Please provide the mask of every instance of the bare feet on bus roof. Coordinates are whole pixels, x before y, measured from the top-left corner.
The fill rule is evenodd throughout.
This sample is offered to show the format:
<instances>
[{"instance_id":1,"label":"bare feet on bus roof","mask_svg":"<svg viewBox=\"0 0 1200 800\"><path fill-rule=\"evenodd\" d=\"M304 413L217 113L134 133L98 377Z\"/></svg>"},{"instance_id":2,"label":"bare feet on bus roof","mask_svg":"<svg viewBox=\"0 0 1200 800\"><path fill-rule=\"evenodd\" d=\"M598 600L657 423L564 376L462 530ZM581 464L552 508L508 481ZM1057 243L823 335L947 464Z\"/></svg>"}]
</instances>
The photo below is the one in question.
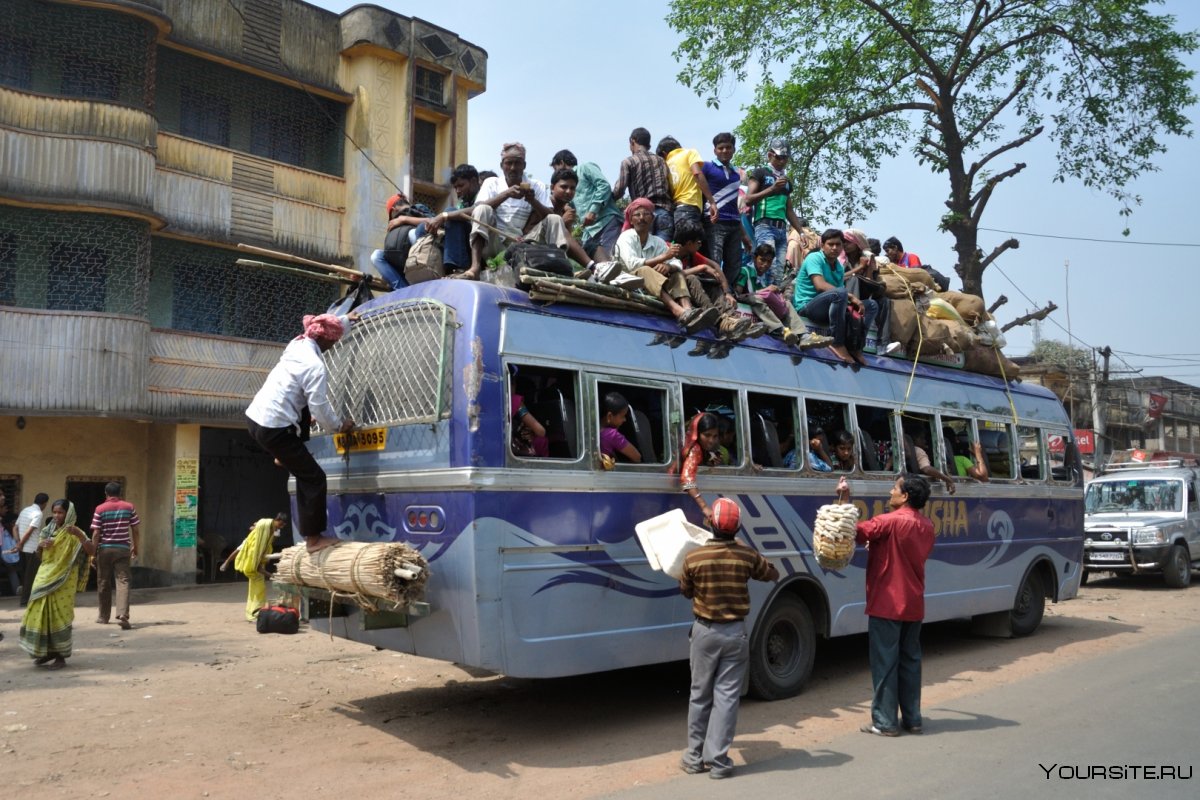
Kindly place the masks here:
<instances>
[{"instance_id":1,"label":"bare feet on bus roof","mask_svg":"<svg viewBox=\"0 0 1200 800\"><path fill-rule=\"evenodd\" d=\"M856 364L858 363L849 352L844 345L838 345L830 345L828 349L843 362L850 364Z\"/></svg>"},{"instance_id":2,"label":"bare feet on bus roof","mask_svg":"<svg viewBox=\"0 0 1200 800\"><path fill-rule=\"evenodd\" d=\"M307 552L311 554L338 544L341 540L332 537L318 536L305 536L305 545Z\"/></svg>"}]
</instances>

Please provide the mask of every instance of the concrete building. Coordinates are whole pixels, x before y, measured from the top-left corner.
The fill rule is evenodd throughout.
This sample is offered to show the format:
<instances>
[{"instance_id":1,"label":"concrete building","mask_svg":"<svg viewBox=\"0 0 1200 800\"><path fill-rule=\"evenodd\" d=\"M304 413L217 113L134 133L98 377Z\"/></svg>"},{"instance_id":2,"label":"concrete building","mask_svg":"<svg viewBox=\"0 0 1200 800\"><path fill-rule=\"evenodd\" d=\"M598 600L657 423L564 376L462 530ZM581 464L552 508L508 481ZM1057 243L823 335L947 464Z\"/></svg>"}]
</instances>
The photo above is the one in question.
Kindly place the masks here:
<instances>
[{"instance_id":1,"label":"concrete building","mask_svg":"<svg viewBox=\"0 0 1200 800\"><path fill-rule=\"evenodd\" d=\"M286 477L245 435L243 411L287 341L299 332L299 316L324 310L342 288L325 275L280 262L289 271L238 267L237 243L248 243L320 261L369 269L369 252L383 242L385 201L399 185L414 199L440 208L449 196L449 170L466 157L467 101L486 88L486 53L447 30L373 6L358 6L340 15L292 0L4 0L0 22L0 484L17 510L40 491L75 501L85 527L107 480L120 480L142 516L143 545L137 579L142 584L189 582L197 575L197 536L213 549L238 543L253 520L273 514L286 503Z\"/></svg>"}]
</instances>

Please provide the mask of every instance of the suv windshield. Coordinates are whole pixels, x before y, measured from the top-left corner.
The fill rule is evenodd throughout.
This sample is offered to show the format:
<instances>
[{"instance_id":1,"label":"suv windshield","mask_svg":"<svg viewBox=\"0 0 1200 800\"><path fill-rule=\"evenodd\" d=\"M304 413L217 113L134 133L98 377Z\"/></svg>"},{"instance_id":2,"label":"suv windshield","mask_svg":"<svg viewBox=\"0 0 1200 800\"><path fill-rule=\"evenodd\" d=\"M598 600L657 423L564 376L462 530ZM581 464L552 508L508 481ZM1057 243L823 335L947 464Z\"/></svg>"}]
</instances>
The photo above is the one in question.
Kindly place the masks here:
<instances>
[{"instance_id":1,"label":"suv windshield","mask_svg":"<svg viewBox=\"0 0 1200 800\"><path fill-rule=\"evenodd\" d=\"M1087 487L1085 498L1085 513L1095 513L1140 511L1177 512L1182 511L1183 486L1180 480L1130 480L1094 482Z\"/></svg>"}]
</instances>

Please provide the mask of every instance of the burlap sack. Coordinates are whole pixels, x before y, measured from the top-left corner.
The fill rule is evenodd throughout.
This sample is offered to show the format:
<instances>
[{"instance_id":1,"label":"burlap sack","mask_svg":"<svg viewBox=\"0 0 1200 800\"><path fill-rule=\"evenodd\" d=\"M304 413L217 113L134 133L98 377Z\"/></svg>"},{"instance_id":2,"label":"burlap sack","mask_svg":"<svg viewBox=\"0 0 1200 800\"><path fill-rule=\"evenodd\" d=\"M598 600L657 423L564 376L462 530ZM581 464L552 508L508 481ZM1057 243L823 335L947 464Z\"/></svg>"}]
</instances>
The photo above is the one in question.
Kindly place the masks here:
<instances>
[{"instance_id":1,"label":"burlap sack","mask_svg":"<svg viewBox=\"0 0 1200 800\"><path fill-rule=\"evenodd\" d=\"M986 308L983 299L977 296L954 291L938 292L938 297L950 303L968 325L974 326L987 319Z\"/></svg>"},{"instance_id":2,"label":"burlap sack","mask_svg":"<svg viewBox=\"0 0 1200 800\"><path fill-rule=\"evenodd\" d=\"M972 347L977 343L977 339L970 327L962 323L955 321L946 321L951 340L949 345L954 352L964 352Z\"/></svg>"},{"instance_id":3,"label":"burlap sack","mask_svg":"<svg viewBox=\"0 0 1200 800\"><path fill-rule=\"evenodd\" d=\"M923 342L921 346L922 353L931 354L943 353L948 349L953 350L952 345L954 338L950 331L950 322L922 316L920 320Z\"/></svg>"},{"instance_id":4,"label":"burlap sack","mask_svg":"<svg viewBox=\"0 0 1200 800\"><path fill-rule=\"evenodd\" d=\"M1003 377L1010 380L1015 379L1019 376L1020 367L1006 357L999 351L987 346L977 344L964 351L965 364L964 369L974 372L999 377Z\"/></svg>"},{"instance_id":5,"label":"burlap sack","mask_svg":"<svg viewBox=\"0 0 1200 800\"><path fill-rule=\"evenodd\" d=\"M891 308L888 320L891 340L900 342L907 350L911 351L911 346L915 344L917 338L918 310L912 301L906 298L891 301Z\"/></svg>"},{"instance_id":6,"label":"burlap sack","mask_svg":"<svg viewBox=\"0 0 1200 800\"><path fill-rule=\"evenodd\" d=\"M884 282L888 298L894 299L907 298L911 292L918 295L923 294L927 291L936 291L936 287L929 273L919 268L898 268L894 266L880 268L880 277Z\"/></svg>"}]
</instances>

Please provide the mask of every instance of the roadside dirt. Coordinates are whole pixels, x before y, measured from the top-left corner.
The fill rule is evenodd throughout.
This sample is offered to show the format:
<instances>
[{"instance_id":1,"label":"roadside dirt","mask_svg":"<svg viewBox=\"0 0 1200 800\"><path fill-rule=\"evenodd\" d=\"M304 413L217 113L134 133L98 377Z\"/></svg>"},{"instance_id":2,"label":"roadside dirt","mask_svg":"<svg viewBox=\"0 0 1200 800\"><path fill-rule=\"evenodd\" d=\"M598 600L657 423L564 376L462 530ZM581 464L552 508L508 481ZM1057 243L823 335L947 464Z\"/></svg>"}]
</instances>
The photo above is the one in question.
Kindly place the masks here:
<instances>
[{"instance_id":1,"label":"roadside dirt","mask_svg":"<svg viewBox=\"0 0 1200 800\"><path fill-rule=\"evenodd\" d=\"M242 618L244 583L134 593L133 631L95 623L95 595L79 596L73 657L59 673L36 669L15 644L21 613L12 597L0 604L0 780L13 796L82 798L91 797L266 798L392 796L427 798L586 797L675 778L686 713L687 666L676 664L560 680L534 681L475 675L455 666L332 639L307 630L296 636L261 636ZM1159 580L1096 580L1069 603L1048 606L1045 623L1034 636L1020 640L978 639L959 622L926 627L924 704L931 727L940 708L969 693L1177 631L1200 620L1200 588L1165 590ZM738 763L765 762L786 753L808 752L815 763L824 744L858 727L870 705L865 637L853 637L823 646L810 687L799 697L774 703L744 702L733 756Z\"/></svg>"}]
</instances>

